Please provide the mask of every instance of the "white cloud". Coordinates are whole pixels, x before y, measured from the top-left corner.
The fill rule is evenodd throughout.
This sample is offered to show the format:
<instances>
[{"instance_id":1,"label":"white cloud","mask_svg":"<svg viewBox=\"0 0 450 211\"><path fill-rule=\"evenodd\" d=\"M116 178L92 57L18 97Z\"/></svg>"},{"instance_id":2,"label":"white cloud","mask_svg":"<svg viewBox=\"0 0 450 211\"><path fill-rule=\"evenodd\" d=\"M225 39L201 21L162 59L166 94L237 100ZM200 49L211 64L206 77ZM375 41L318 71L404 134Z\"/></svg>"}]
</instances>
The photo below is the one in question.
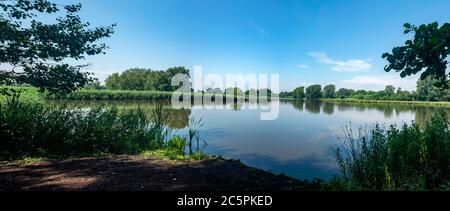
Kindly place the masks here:
<instances>
[{"instance_id":1,"label":"white cloud","mask_svg":"<svg viewBox=\"0 0 450 211\"><path fill-rule=\"evenodd\" d=\"M402 78L398 75L388 74L390 75L383 75L361 76L357 76L350 79L345 80L341 81L342 83L342 87L348 88L361 89L382 90L388 85L392 85L396 87L400 87L404 90L408 90L412 91L416 89L417 79L418 81L418 76L406 78Z\"/></svg>"},{"instance_id":2,"label":"white cloud","mask_svg":"<svg viewBox=\"0 0 450 211\"><path fill-rule=\"evenodd\" d=\"M297 64L296 66L303 69L309 68L309 66L304 64Z\"/></svg>"},{"instance_id":3,"label":"white cloud","mask_svg":"<svg viewBox=\"0 0 450 211\"><path fill-rule=\"evenodd\" d=\"M372 68L372 66L369 62L369 60L365 60L353 59L346 61L335 60L330 58L326 53L322 52L312 52L308 53L308 55L316 59L319 63L332 65L331 70L337 71L340 72L359 72L368 70Z\"/></svg>"}]
</instances>

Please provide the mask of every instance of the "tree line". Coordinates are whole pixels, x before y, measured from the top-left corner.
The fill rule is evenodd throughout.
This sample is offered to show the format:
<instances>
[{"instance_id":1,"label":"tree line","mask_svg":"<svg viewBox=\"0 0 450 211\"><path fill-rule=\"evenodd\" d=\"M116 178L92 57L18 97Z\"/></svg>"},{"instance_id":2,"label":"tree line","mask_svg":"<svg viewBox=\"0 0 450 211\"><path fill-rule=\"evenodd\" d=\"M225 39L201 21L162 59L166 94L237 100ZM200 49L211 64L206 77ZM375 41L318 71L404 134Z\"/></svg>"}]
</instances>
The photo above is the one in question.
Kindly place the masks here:
<instances>
[{"instance_id":1,"label":"tree line","mask_svg":"<svg viewBox=\"0 0 450 211\"><path fill-rule=\"evenodd\" d=\"M450 89L437 86L442 81L433 77L429 77L418 81L416 91L405 91L400 88L397 88L391 85L386 86L384 90L376 91L358 90L343 88L336 90L336 85L328 85L322 88L322 86L317 84L306 87L302 86L297 88L290 92L282 92L279 94L280 98L308 99L313 100L324 98L335 98L346 99L350 98L364 100L387 100L410 101L450 101Z\"/></svg>"},{"instance_id":2,"label":"tree line","mask_svg":"<svg viewBox=\"0 0 450 211\"><path fill-rule=\"evenodd\" d=\"M140 68L135 68L129 69L120 74L119 73L115 73L111 75L106 79L105 83L107 89L116 90L134 90L141 91L145 90L164 91L174 91L178 89L178 86L171 86L171 82L173 77L178 74L184 74L189 75L189 70L184 67L173 67L163 71L159 70L155 70ZM91 88L93 85L95 88L95 84L91 84Z\"/></svg>"}]
</instances>

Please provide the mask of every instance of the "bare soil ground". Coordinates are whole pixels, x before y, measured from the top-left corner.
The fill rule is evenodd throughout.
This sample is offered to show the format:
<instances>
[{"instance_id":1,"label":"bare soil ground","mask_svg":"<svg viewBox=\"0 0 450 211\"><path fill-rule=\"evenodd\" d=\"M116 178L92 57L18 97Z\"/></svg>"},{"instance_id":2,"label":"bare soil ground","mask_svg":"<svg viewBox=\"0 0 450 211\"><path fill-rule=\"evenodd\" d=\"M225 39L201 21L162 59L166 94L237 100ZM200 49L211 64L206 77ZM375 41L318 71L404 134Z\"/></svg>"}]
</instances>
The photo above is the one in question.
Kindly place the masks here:
<instances>
[{"instance_id":1,"label":"bare soil ground","mask_svg":"<svg viewBox=\"0 0 450 211\"><path fill-rule=\"evenodd\" d=\"M148 158L140 156L112 156L101 158L87 158L58 161L45 161L34 164L24 165L8 163L0 163L0 191L34 191L38 190L75 191L261 191L296 190L315 190L310 184L281 175L276 175L260 170L246 166L237 161L223 160L210 160L195 162L175 162L167 161L156 158Z\"/></svg>"}]
</instances>

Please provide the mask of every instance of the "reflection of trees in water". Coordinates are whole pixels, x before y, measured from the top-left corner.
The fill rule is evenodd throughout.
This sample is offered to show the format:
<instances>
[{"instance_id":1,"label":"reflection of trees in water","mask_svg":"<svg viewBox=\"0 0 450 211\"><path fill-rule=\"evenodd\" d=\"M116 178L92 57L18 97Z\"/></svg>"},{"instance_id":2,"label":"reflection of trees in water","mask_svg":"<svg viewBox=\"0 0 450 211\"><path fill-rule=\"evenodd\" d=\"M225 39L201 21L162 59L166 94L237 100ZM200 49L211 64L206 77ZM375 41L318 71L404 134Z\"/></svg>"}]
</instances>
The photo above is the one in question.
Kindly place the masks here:
<instances>
[{"instance_id":1,"label":"reflection of trees in water","mask_svg":"<svg viewBox=\"0 0 450 211\"><path fill-rule=\"evenodd\" d=\"M338 103L335 105L337 105L337 109L340 113L341 112L351 111L355 109L355 107L347 103Z\"/></svg>"},{"instance_id":2,"label":"reflection of trees in water","mask_svg":"<svg viewBox=\"0 0 450 211\"><path fill-rule=\"evenodd\" d=\"M301 112L303 112L304 108L304 101L302 100L297 100L293 102L289 102L290 105L291 103L294 107L296 109Z\"/></svg>"},{"instance_id":3,"label":"reflection of trees in water","mask_svg":"<svg viewBox=\"0 0 450 211\"><path fill-rule=\"evenodd\" d=\"M168 109L166 110L170 113L169 114L168 126L173 129L182 129L187 127L189 123L189 117L191 113L191 110L189 109Z\"/></svg>"},{"instance_id":4,"label":"reflection of trees in water","mask_svg":"<svg viewBox=\"0 0 450 211\"><path fill-rule=\"evenodd\" d=\"M439 113L441 111L446 111L447 115L447 118L450 119L450 113L449 109L434 107L417 107L415 111L415 122L422 127L423 126L424 126L427 121L431 120L432 116Z\"/></svg>"},{"instance_id":5,"label":"reflection of trees in water","mask_svg":"<svg viewBox=\"0 0 450 211\"><path fill-rule=\"evenodd\" d=\"M333 115L334 113L334 108L335 104L330 102L324 102L323 105L323 109L322 107L323 113L330 115Z\"/></svg>"},{"instance_id":6,"label":"reflection of trees in water","mask_svg":"<svg viewBox=\"0 0 450 211\"><path fill-rule=\"evenodd\" d=\"M307 100L309 101L305 101L305 110L311 113L315 114L319 114L321 110L321 106L322 102L320 101L311 101Z\"/></svg>"},{"instance_id":7,"label":"reflection of trees in water","mask_svg":"<svg viewBox=\"0 0 450 211\"><path fill-rule=\"evenodd\" d=\"M418 105L397 104L379 103L362 103L340 102L325 102L321 103L320 101L307 101L298 100L294 101L282 101L283 104L291 104L294 108L300 112L306 111L311 113L316 114L320 113L322 106L322 112L326 114L331 115L335 113L335 106L339 112L357 111L359 112L370 111L370 110L379 112L383 114L385 118L399 117L402 113L411 114L411 113L415 115L415 122L421 126L425 125L426 121L430 120L432 116L442 110L446 111L449 119L450 119L450 109L437 107Z\"/></svg>"}]
</instances>

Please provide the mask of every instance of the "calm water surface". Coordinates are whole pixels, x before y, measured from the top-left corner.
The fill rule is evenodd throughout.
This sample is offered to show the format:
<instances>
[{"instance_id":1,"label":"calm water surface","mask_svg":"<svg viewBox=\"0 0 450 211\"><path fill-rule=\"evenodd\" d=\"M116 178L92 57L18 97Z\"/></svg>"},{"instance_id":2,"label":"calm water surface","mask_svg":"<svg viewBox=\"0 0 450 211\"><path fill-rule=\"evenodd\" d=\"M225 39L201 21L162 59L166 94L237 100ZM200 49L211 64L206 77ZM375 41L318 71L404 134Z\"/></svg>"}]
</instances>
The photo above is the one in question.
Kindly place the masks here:
<instances>
[{"instance_id":1,"label":"calm water surface","mask_svg":"<svg viewBox=\"0 0 450 211\"><path fill-rule=\"evenodd\" d=\"M192 109L182 110L169 109L173 115L169 126L175 129L175 133L186 134L185 130L190 118L203 119L204 125L201 129L201 138L209 143L204 151L212 154L221 155L227 158L240 159L245 164L276 173L283 173L300 179L329 178L337 173L334 155L334 150L339 144L337 137L343 135L343 126L350 125L355 128L362 126L370 126L377 123L384 125L410 123L414 121L422 124L441 108L405 105L340 103L333 103L302 101L280 101L280 111L278 119L271 121L260 121L260 110L239 109L230 105L234 109L214 110L207 109L201 106L196 106ZM131 109L137 107L135 103L129 102L113 103L107 104L115 104ZM140 107L153 107L152 103L139 102Z\"/></svg>"}]
</instances>

